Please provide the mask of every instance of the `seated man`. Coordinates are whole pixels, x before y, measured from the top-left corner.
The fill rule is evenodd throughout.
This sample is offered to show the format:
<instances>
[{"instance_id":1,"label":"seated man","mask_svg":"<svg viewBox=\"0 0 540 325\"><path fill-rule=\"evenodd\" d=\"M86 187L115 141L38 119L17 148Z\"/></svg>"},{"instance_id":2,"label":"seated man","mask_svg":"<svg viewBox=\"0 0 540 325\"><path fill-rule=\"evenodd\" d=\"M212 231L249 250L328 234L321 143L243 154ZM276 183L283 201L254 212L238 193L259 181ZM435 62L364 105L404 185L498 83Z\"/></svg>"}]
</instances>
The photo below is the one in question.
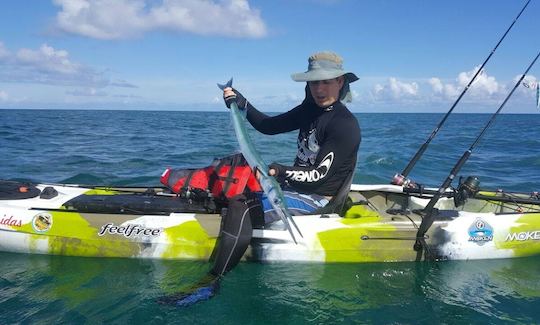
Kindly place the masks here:
<instances>
[{"instance_id":1,"label":"seated man","mask_svg":"<svg viewBox=\"0 0 540 325\"><path fill-rule=\"evenodd\" d=\"M237 91L231 88L225 88L223 96L228 107L235 100L240 108L247 109L247 119L256 130L265 134L276 134L298 130L298 150L293 166L286 166L273 162L269 167L269 175L274 176L282 183L285 196L291 214L295 215L315 213L325 207L342 188L349 185L356 166L357 154L361 139L358 121L343 103L351 100L350 83L359 79L354 73L343 71L342 60L336 53L322 52L309 56L307 72L292 75L293 81L306 82L306 96L302 103L288 112L271 117L260 112ZM178 297L176 305L189 305L198 301L208 299L215 294L221 277L238 263L249 245L252 235L252 220L263 220L264 215L264 223L271 223L279 219L268 199L262 192L237 195L231 199L221 227L219 242L216 248L214 265L210 273L191 293Z\"/></svg>"}]
</instances>

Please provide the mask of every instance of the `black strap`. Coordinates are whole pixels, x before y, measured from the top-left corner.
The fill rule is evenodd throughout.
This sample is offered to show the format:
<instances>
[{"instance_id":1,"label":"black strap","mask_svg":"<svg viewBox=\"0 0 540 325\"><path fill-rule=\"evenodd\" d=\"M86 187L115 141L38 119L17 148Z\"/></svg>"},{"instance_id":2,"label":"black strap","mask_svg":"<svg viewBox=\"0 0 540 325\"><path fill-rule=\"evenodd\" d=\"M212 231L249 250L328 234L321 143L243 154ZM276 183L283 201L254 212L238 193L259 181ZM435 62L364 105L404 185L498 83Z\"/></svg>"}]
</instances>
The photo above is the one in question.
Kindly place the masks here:
<instances>
[{"instance_id":1,"label":"black strap","mask_svg":"<svg viewBox=\"0 0 540 325\"><path fill-rule=\"evenodd\" d=\"M231 185L231 184L235 183L234 184L238 182L238 180L233 178L234 172L236 168L239 164L242 161L243 157L241 154L236 154L231 157L232 159L230 168L226 178L220 178L223 179L225 184L224 185L223 192L225 195L228 191Z\"/></svg>"},{"instance_id":2,"label":"black strap","mask_svg":"<svg viewBox=\"0 0 540 325\"><path fill-rule=\"evenodd\" d=\"M214 166L214 169L212 173L210 174L208 184L208 189L211 190L213 189L215 183L219 178L218 174L220 169L222 168L225 163L225 159L227 158L223 158L221 159L215 159L212 165ZM217 161L217 165L216 163Z\"/></svg>"},{"instance_id":3,"label":"black strap","mask_svg":"<svg viewBox=\"0 0 540 325\"><path fill-rule=\"evenodd\" d=\"M351 171L349 175L345 180L342 185L337 192L332 198L328 204L321 208L316 211L315 214L323 214L336 213L341 214L346 201L347 201L348 196L353 179L354 175L354 171Z\"/></svg>"},{"instance_id":4,"label":"black strap","mask_svg":"<svg viewBox=\"0 0 540 325\"><path fill-rule=\"evenodd\" d=\"M188 174L184 183L181 189L180 188L180 193L187 192L189 190L189 186L192 178L196 170L191 170Z\"/></svg>"},{"instance_id":5,"label":"black strap","mask_svg":"<svg viewBox=\"0 0 540 325\"><path fill-rule=\"evenodd\" d=\"M219 159L215 159L212 165L214 169L209 178L209 182L208 187L210 190L213 188L216 181L220 180L224 182L223 190L223 194L227 193L231 185L238 183L238 179L233 177L236 166L242 166L246 165L245 159L241 153L236 154ZM219 171L225 166L230 166L229 173L225 176L219 176Z\"/></svg>"}]
</instances>

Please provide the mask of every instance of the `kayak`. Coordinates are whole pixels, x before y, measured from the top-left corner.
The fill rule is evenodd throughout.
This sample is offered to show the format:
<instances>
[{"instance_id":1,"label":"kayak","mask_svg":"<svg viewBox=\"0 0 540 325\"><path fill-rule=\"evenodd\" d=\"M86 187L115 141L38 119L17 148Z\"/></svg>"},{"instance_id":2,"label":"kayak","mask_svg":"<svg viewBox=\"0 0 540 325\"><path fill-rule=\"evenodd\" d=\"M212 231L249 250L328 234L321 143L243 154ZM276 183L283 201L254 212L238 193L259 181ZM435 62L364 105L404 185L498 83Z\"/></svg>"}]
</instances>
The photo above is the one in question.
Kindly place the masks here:
<instances>
[{"instance_id":1,"label":"kayak","mask_svg":"<svg viewBox=\"0 0 540 325\"><path fill-rule=\"evenodd\" d=\"M282 221L254 229L252 243L243 258L250 261L275 262L283 261L329 263L362 262L397 262L401 261L490 259L540 255L540 199L537 193L528 194L481 190L465 200L456 200L456 191L447 190L435 206L437 214L433 223L424 236L425 249L422 253L413 248L422 219L421 211L435 194L437 189L422 188L412 189L395 185L364 185L352 184L348 201L341 214L329 214L292 216L303 235L294 241ZM209 260L219 233L222 207L211 200L196 201L181 197L164 188L88 187L75 185L43 184L32 185L9 181L0 182L0 220L0 250L7 252L77 256L201 260Z\"/></svg>"}]
</instances>

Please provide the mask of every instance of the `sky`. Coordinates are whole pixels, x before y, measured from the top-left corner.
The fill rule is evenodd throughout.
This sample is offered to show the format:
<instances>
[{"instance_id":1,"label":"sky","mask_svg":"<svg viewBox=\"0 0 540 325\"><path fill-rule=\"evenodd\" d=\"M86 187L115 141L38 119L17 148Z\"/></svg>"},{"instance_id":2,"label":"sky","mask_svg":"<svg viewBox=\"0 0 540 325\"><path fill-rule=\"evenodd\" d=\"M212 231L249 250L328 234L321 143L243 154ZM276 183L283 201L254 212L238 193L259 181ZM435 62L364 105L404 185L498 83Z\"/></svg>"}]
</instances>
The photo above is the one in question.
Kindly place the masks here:
<instances>
[{"instance_id":1,"label":"sky","mask_svg":"<svg viewBox=\"0 0 540 325\"><path fill-rule=\"evenodd\" d=\"M303 101L305 84L292 81L290 74L306 71L308 55L320 51L335 51L343 57L345 70L354 72L361 79L351 85L354 100L346 105L354 112L447 112L527 1L515 0L463 0L441 1L415 0L141 0L52 0L28 1L6 0L0 2L0 109L123 109L219 111L225 110L217 84L234 77L234 85L255 107L268 112L286 111ZM533 0L526 9L457 107L455 112L478 113L495 112L540 49L540 1ZM537 113L534 90L520 86L504 108L505 113ZM540 61L526 75L526 83L534 84L540 76Z\"/></svg>"}]
</instances>

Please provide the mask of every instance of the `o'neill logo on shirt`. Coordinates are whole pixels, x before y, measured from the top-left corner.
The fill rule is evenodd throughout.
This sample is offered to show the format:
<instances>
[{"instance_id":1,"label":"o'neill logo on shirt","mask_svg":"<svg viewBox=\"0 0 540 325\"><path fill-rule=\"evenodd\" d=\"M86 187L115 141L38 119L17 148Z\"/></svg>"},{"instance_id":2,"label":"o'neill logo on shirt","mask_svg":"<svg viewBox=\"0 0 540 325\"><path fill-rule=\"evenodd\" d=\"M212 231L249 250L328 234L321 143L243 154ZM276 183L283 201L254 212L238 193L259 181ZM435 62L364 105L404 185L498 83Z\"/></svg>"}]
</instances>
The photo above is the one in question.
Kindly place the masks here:
<instances>
[{"instance_id":1,"label":"o'neill logo on shirt","mask_svg":"<svg viewBox=\"0 0 540 325\"><path fill-rule=\"evenodd\" d=\"M131 224L124 226L116 226L115 227L113 223L109 223L102 226L98 234L100 236L107 234L118 235L122 235L128 238L135 236L158 236L162 232L162 228L150 228L135 224Z\"/></svg>"},{"instance_id":2,"label":"o'neill logo on shirt","mask_svg":"<svg viewBox=\"0 0 540 325\"><path fill-rule=\"evenodd\" d=\"M309 171L286 171L286 178L299 182L316 182L325 177L330 169L333 162L334 156L333 152L329 152L323 159L317 168L313 170ZM324 167L321 172L318 170Z\"/></svg>"}]
</instances>

